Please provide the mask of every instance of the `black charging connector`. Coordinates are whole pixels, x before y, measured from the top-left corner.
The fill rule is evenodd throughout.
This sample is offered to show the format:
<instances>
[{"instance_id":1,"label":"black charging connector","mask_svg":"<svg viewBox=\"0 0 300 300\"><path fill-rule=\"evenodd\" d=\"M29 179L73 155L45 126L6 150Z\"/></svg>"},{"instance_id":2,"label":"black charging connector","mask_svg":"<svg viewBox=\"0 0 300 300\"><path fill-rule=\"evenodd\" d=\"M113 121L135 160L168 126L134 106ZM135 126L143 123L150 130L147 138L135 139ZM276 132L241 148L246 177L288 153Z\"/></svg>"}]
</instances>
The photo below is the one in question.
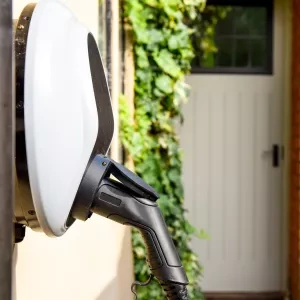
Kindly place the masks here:
<instances>
[{"instance_id":1,"label":"black charging connector","mask_svg":"<svg viewBox=\"0 0 300 300\"><path fill-rule=\"evenodd\" d=\"M147 261L152 273L158 280L166 292L169 300L177 299L182 300L187 299L187 291L186 287L188 280L175 247L157 203L159 196L155 190L135 174L123 166L112 160L102 155L97 155L89 166L78 190L72 212L72 216L77 219L86 220L89 216L91 212L110 219L124 225L133 226L139 230L145 243L147 250ZM117 180L111 179L112 174Z\"/></svg>"}]
</instances>

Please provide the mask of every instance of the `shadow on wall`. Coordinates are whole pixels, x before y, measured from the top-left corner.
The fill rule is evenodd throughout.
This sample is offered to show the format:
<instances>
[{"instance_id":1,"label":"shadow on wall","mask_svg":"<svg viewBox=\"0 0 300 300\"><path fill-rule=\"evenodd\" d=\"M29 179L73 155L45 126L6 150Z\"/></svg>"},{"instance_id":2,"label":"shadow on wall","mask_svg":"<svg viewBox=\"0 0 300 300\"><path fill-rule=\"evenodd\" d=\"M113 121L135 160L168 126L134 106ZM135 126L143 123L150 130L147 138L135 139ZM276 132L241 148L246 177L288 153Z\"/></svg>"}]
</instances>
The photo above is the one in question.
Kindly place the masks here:
<instances>
[{"instance_id":1,"label":"shadow on wall","mask_svg":"<svg viewBox=\"0 0 300 300\"><path fill-rule=\"evenodd\" d=\"M16 299L16 266L18 254L18 248L15 244L14 249L12 261L12 299Z\"/></svg>"},{"instance_id":2,"label":"shadow on wall","mask_svg":"<svg viewBox=\"0 0 300 300\"><path fill-rule=\"evenodd\" d=\"M133 271L132 267L131 269L124 267L124 262L126 266L130 264L133 265L133 258L131 250L127 246L131 241L131 232L130 228L127 228L124 234L123 240L121 246L122 250L120 254L118 265L118 278L116 277L107 285L100 294L95 300L105 300L109 299L124 300L133 300L134 296L131 290L132 278L132 274L127 272L131 272ZM130 257L131 262L128 262L128 257Z\"/></svg>"}]
</instances>

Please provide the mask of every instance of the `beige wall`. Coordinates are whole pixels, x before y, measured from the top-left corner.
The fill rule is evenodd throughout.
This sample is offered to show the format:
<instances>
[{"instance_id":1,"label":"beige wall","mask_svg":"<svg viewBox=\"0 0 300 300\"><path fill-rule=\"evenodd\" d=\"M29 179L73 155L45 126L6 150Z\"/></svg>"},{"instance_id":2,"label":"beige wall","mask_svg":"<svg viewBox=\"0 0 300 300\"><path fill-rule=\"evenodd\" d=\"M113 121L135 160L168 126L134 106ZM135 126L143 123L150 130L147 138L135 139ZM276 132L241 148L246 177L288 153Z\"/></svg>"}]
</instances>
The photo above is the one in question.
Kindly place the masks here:
<instances>
[{"instance_id":1,"label":"beige wall","mask_svg":"<svg viewBox=\"0 0 300 300\"><path fill-rule=\"evenodd\" d=\"M13 291L15 300L126 300L133 299L130 288L133 278L133 274L130 240L130 233L128 229L118 224L98 216L94 216L86 222L76 222L63 237L54 239L27 229L25 240L15 248L14 284ZM98 0L65 0L64 2L72 9L75 14L91 31L97 38L98 30ZM14 5L14 18L17 18L21 10L30 1L24 0L15 0Z\"/></svg>"}]
</instances>

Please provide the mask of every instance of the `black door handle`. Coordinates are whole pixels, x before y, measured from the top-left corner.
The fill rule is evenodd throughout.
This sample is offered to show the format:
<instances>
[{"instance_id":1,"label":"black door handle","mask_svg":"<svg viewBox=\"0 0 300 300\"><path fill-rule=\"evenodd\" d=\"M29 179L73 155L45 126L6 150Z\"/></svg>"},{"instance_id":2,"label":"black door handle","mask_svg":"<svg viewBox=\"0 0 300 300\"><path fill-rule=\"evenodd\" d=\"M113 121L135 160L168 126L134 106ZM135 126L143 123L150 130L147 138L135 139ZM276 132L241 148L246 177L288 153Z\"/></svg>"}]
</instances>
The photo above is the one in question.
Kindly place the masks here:
<instances>
[{"instance_id":1,"label":"black door handle","mask_svg":"<svg viewBox=\"0 0 300 300\"><path fill-rule=\"evenodd\" d=\"M280 150L279 145L275 144L273 146L273 152L272 150L273 158L273 167L279 167L280 155Z\"/></svg>"}]
</instances>

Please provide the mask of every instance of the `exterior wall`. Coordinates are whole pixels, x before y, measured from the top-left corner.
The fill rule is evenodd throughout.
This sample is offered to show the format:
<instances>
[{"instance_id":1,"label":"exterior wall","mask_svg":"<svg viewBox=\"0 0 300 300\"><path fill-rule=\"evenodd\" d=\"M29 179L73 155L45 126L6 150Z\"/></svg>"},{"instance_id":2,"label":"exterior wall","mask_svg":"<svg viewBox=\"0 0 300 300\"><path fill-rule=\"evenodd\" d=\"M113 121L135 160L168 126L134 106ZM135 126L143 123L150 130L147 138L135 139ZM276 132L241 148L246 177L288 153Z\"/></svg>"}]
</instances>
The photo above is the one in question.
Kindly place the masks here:
<instances>
[{"instance_id":1,"label":"exterior wall","mask_svg":"<svg viewBox=\"0 0 300 300\"><path fill-rule=\"evenodd\" d=\"M76 222L63 237L55 239L48 238L43 234L27 229L25 240L15 247L14 258L14 284L13 288L14 300L51 300L55 299L62 300L126 300L133 299L130 287L133 280L133 273L130 234L129 229L103 218L95 216L86 222ZM91 31L98 38L98 0L63 0L75 14ZM24 6L31 1L25 0L15 0L14 5L14 18L18 17Z\"/></svg>"},{"instance_id":2,"label":"exterior wall","mask_svg":"<svg viewBox=\"0 0 300 300\"><path fill-rule=\"evenodd\" d=\"M299 216L300 210L300 62L299 58L300 48L300 1L296 0L293 0L292 9L293 13L292 30L293 41L292 42L292 87L291 116L291 135L290 168L290 231L289 235L290 239L289 272L290 276L289 280L291 295L293 300L300 300L300 220Z\"/></svg>"}]
</instances>

